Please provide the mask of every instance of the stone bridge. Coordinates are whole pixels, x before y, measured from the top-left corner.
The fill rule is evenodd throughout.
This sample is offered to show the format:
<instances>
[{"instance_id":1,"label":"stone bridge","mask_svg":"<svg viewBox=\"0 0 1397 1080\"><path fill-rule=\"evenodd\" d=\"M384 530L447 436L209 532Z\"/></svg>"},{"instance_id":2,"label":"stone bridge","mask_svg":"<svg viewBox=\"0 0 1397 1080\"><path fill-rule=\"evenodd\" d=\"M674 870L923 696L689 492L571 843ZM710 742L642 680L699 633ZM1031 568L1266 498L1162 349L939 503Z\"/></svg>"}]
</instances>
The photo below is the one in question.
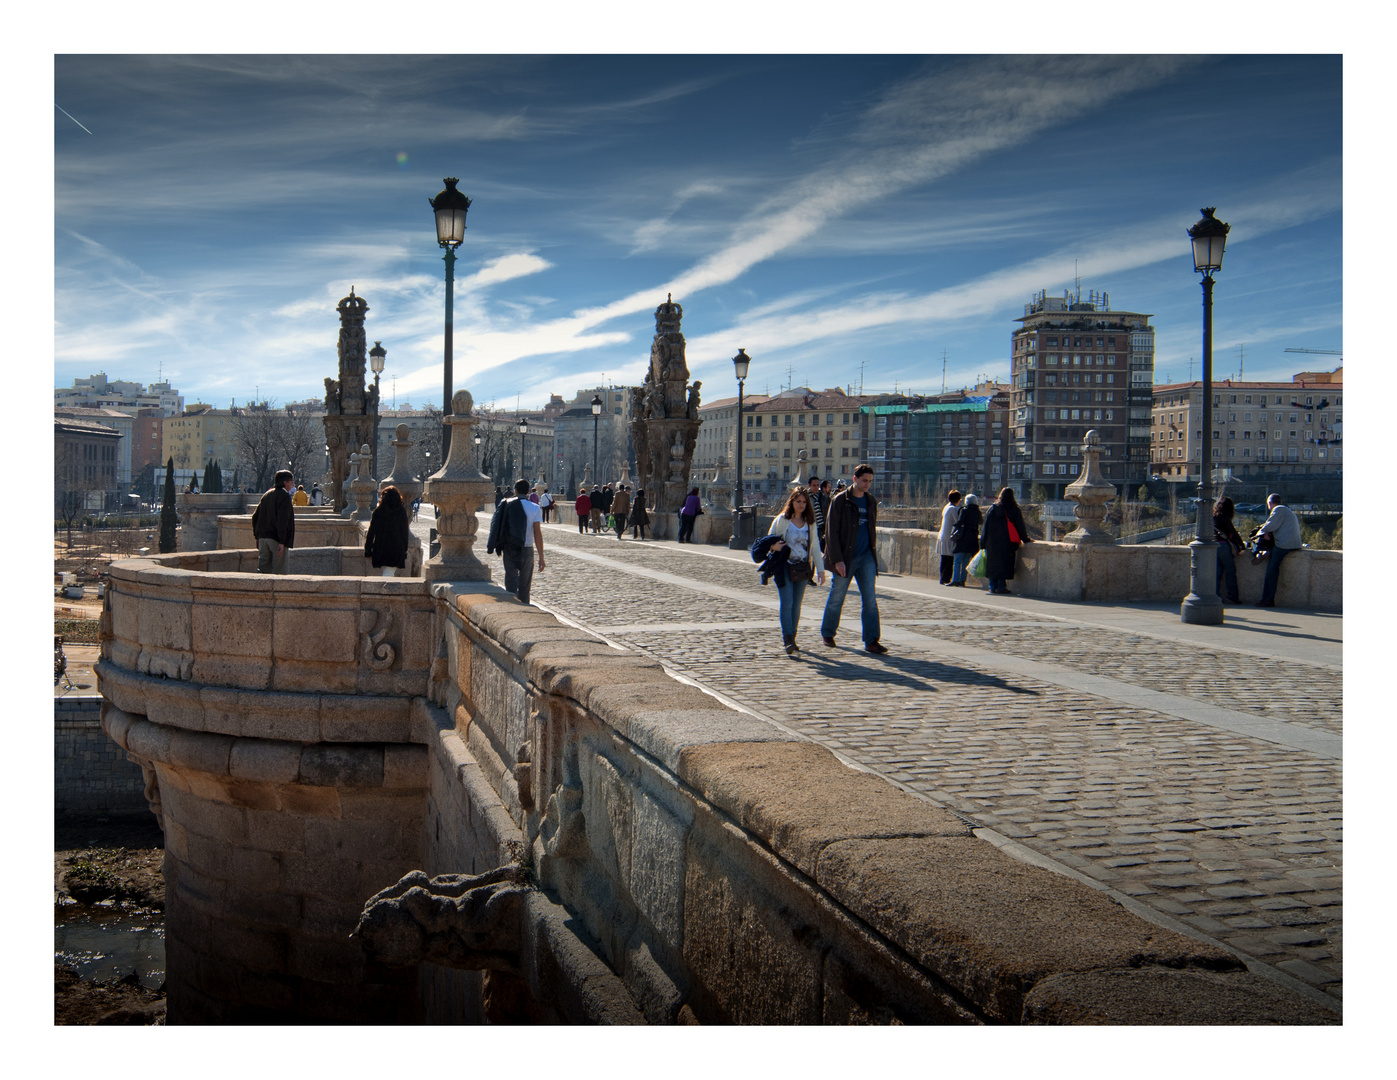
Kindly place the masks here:
<instances>
[{"instance_id":1,"label":"stone bridge","mask_svg":"<svg viewBox=\"0 0 1397 1080\"><path fill-rule=\"evenodd\" d=\"M1029 1023L1337 1023L1339 1003L1314 944L1316 922L1262 917L1323 909L1337 888L1332 821L1303 816L1324 784L1337 785L1337 716L1252 716L1179 686L1186 672L1161 673L1158 686L1072 648L1091 635L1064 615L932 596L891 586L884 609L893 655L886 665L846 648L795 666L780 652L772 601L746 566L716 552L588 537L549 527L549 571L535 577L536 607L524 607L492 584L374 577L356 548L295 548L286 577L257 576L252 550L196 552L121 561L111 570L98 672L105 730L142 768L166 837L168 997L170 1022ZM1189 660L1187 648L1135 629L1124 652ZM1279 955L1270 938L1299 931L1310 952ZM1260 767L1272 781L1242 782Z\"/></svg>"}]
</instances>

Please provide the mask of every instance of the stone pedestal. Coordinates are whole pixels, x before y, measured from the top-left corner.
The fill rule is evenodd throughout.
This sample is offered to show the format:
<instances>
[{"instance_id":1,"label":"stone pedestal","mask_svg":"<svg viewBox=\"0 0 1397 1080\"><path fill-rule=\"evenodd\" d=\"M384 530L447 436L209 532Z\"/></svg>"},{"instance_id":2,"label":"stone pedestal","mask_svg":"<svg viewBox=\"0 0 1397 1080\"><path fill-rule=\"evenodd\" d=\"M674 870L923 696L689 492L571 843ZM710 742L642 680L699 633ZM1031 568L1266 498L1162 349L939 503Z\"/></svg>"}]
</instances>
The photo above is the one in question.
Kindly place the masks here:
<instances>
[{"instance_id":1,"label":"stone pedestal","mask_svg":"<svg viewBox=\"0 0 1397 1080\"><path fill-rule=\"evenodd\" d=\"M406 503L410 503L422 494L423 488L422 482L414 476L410 467L408 453L413 444L409 437L410 429L406 423L396 426L395 432L396 438L393 444L395 451L395 459L391 473L379 482L380 489L389 485L396 487Z\"/></svg>"},{"instance_id":2,"label":"stone pedestal","mask_svg":"<svg viewBox=\"0 0 1397 1080\"><path fill-rule=\"evenodd\" d=\"M720 460L716 467L714 475L707 485L706 494L706 501L710 512L726 512L730 510L732 486L728 481L726 476L727 464L726 460Z\"/></svg>"},{"instance_id":3,"label":"stone pedestal","mask_svg":"<svg viewBox=\"0 0 1397 1080\"><path fill-rule=\"evenodd\" d=\"M807 451L801 448L797 455L797 472L795 477L788 486L793 489L801 487L809 487Z\"/></svg>"},{"instance_id":4,"label":"stone pedestal","mask_svg":"<svg viewBox=\"0 0 1397 1080\"><path fill-rule=\"evenodd\" d=\"M1064 492L1065 498L1076 502L1075 514L1078 527L1064 538L1064 542L1080 545L1087 544L1113 544L1117 541L1103 526L1108 503L1117 497L1116 487L1103 479L1100 468L1100 438L1096 430L1088 430L1081 449L1084 463L1081 475Z\"/></svg>"},{"instance_id":5,"label":"stone pedestal","mask_svg":"<svg viewBox=\"0 0 1397 1080\"><path fill-rule=\"evenodd\" d=\"M441 470L427 479L425 487L426 498L437 507L437 530L441 550L424 566L424 575L428 581L490 581L491 570L478 559L472 550L479 527L478 510L493 496L494 482L479 470L474 461L474 446L470 428L478 421L472 416L473 400L468 391L460 390L452 398L452 415L445 419L452 429L449 458Z\"/></svg>"}]
</instances>

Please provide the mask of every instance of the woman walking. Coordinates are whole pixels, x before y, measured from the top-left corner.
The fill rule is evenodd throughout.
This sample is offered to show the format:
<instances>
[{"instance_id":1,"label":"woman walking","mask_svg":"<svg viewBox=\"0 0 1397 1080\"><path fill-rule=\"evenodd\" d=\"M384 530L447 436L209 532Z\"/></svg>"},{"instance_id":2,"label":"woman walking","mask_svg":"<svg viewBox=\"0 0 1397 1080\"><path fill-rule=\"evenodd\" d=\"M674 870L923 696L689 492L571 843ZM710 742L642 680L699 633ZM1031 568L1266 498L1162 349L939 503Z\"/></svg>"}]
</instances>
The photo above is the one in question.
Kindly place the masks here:
<instances>
[{"instance_id":1,"label":"woman walking","mask_svg":"<svg viewBox=\"0 0 1397 1080\"><path fill-rule=\"evenodd\" d=\"M948 492L946 504L943 508L941 524L937 541L936 552L940 558L939 575L939 583L944 586L951 584L954 560L954 547L952 539L952 533L961 513L962 492L953 488Z\"/></svg>"},{"instance_id":2,"label":"woman walking","mask_svg":"<svg viewBox=\"0 0 1397 1080\"><path fill-rule=\"evenodd\" d=\"M609 526L615 531L617 540L622 539L630 508L630 496L626 487L620 486L616 492L612 504Z\"/></svg>"},{"instance_id":3,"label":"woman walking","mask_svg":"<svg viewBox=\"0 0 1397 1080\"><path fill-rule=\"evenodd\" d=\"M680 511L680 527L677 543L692 543L692 535L697 516L703 513L699 493L699 489L695 486L687 497Z\"/></svg>"},{"instance_id":4,"label":"woman walking","mask_svg":"<svg viewBox=\"0 0 1397 1080\"><path fill-rule=\"evenodd\" d=\"M633 539L645 540L644 531L649 524L649 517L646 511L646 502L644 488L638 488L635 493L628 521L633 530Z\"/></svg>"},{"instance_id":5,"label":"woman walking","mask_svg":"<svg viewBox=\"0 0 1397 1080\"><path fill-rule=\"evenodd\" d=\"M392 484L380 490L378 503L372 514L366 537L364 553L375 569L381 568L383 577L395 577L395 568L405 567L410 534L407 510L399 490Z\"/></svg>"},{"instance_id":6,"label":"woman walking","mask_svg":"<svg viewBox=\"0 0 1397 1080\"><path fill-rule=\"evenodd\" d=\"M589 522L592 505L591 498L585 488L581 488L575 502L575 508L578 524L578 530L580 534L585 533Z\"/></svg>"},{"instance_id":7,"label":"woman walking","mask_svg":"<svg viewBox=\"0 0 1397 1080\"><path fill-rule=\"evenodd\" d=\"M978 504L978 497L972 493L964 496L959 516L952 532L953 563L951 585L957 587L964 587L967 574L968 562L979 549L979 539L982 522L982 514Z\"/></svg>"},{"instance_id":8,"label":"woman walking","mask_svg":"<svg viewBox=\"0 0 1397 1080\"><path fill-rule=\"evenodd\" d=\"M1232 498L1223 496L1217 500L1213 509L1213 520L1217 550L1216 592L1220 596L1224 596L1224 579L1226 583L1226 601L1234 603L1240 602L1236 567L1236 555L1241 553L1246 545L1234 525L1235 507Z\"/></svg>"},{"instance_id":9,"label":"woman walking","mask_svg":"<svg viewBox=\"0 0 1397 1080\"><path fill-rule=\"evenodd\" d=\"M986 515L980 543L986 554L986 573L992 594L1009 595L1005 582L1014 578L1016 554L1020 544L1031 542L1012 489L1004 487Z\"/></svg>"},{"instance_id":10,"label":"woman walking","mask_svg":"<svg viewBox=\"0 0 1397 1080\"><path fill-rule=\"evenodd\" d=\"M823 553L808 490L800 486L791 492L781 512L772 522L768 535L781 537L769 548L772 553L788 548L784 586L778 579L779 615L783 641L788 657L799 658L796 637L804 593L813 576L818 584L823 584L824 574Z\"/></svg>"}]
</instances>

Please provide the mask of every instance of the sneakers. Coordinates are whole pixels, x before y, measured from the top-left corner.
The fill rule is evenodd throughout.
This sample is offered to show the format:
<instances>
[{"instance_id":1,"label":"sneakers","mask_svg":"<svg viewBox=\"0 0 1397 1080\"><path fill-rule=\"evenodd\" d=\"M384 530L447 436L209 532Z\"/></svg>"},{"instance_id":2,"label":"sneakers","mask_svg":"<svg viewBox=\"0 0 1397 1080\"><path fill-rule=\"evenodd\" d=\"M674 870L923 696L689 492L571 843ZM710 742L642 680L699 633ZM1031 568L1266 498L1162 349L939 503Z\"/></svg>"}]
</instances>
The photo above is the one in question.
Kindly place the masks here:
<instances>
[{"instance_id":1,"label":"sneakers","mask_svg":"<svg viewBox=\"0 0 1397 1080\"><path fill-rule=\"evenodd\" d=\"M870 641L865 644L865 651L875 654L887 654L889 651L886 647L881 645L877 640Z\"/></svg>"},{"instance_id":2,"label":"sneakers","mask_svg":"<svg viewBox=\"0 0 1397 1080\"><path fill-rule=\"evenodd\" d=\"M799 647L794 643L790 643L785 646L786 655L793 659L798 659L800 655Z\"/></svg>"},{"instance_id":3,"label":"sneakers","mask_svg":"<svg viewBox=\"0 0 1397 1080\"><path fill-rule=\"evenodd\" d=\"M831 648L836 648L836 643L834 636L822 636L822 641L825 646Z\"/></svg>"}]
</instances>

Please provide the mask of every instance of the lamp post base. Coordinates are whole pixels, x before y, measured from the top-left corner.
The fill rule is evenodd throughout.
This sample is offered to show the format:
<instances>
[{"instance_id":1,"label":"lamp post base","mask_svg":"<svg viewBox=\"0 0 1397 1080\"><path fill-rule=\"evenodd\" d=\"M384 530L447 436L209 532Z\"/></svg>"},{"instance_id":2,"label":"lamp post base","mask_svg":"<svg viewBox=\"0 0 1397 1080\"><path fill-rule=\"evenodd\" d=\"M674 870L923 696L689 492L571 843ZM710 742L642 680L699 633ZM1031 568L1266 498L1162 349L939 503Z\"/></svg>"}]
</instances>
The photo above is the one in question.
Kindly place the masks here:
<instances>
[{"instance_id":1,"label":"lamp post base","mask_svg":"<svg viewBox=\"0 0 1397 1080\"><path fill-rule=\"evenodd\" d=\"M755 524L755 512L743 507L733 509L732 534L728 545L730 550L748 550L755 539L755 535L748 535L744 524L749 521Z\"/></svg>"},{"instance_id":2,"label":"lamp post base","mask_svg":"<svg viewBox=\"0 0 1397 1080\"><path fill-rule=\"evenodd\" d=\"M1209 625L1221 625L1224 621L1224 605L1216 593L1217 543L1197 540L1190 544L1191 564L1190 592L1181 603L1181 621L1188 624Z\"/></svg>"}]
</instances>

